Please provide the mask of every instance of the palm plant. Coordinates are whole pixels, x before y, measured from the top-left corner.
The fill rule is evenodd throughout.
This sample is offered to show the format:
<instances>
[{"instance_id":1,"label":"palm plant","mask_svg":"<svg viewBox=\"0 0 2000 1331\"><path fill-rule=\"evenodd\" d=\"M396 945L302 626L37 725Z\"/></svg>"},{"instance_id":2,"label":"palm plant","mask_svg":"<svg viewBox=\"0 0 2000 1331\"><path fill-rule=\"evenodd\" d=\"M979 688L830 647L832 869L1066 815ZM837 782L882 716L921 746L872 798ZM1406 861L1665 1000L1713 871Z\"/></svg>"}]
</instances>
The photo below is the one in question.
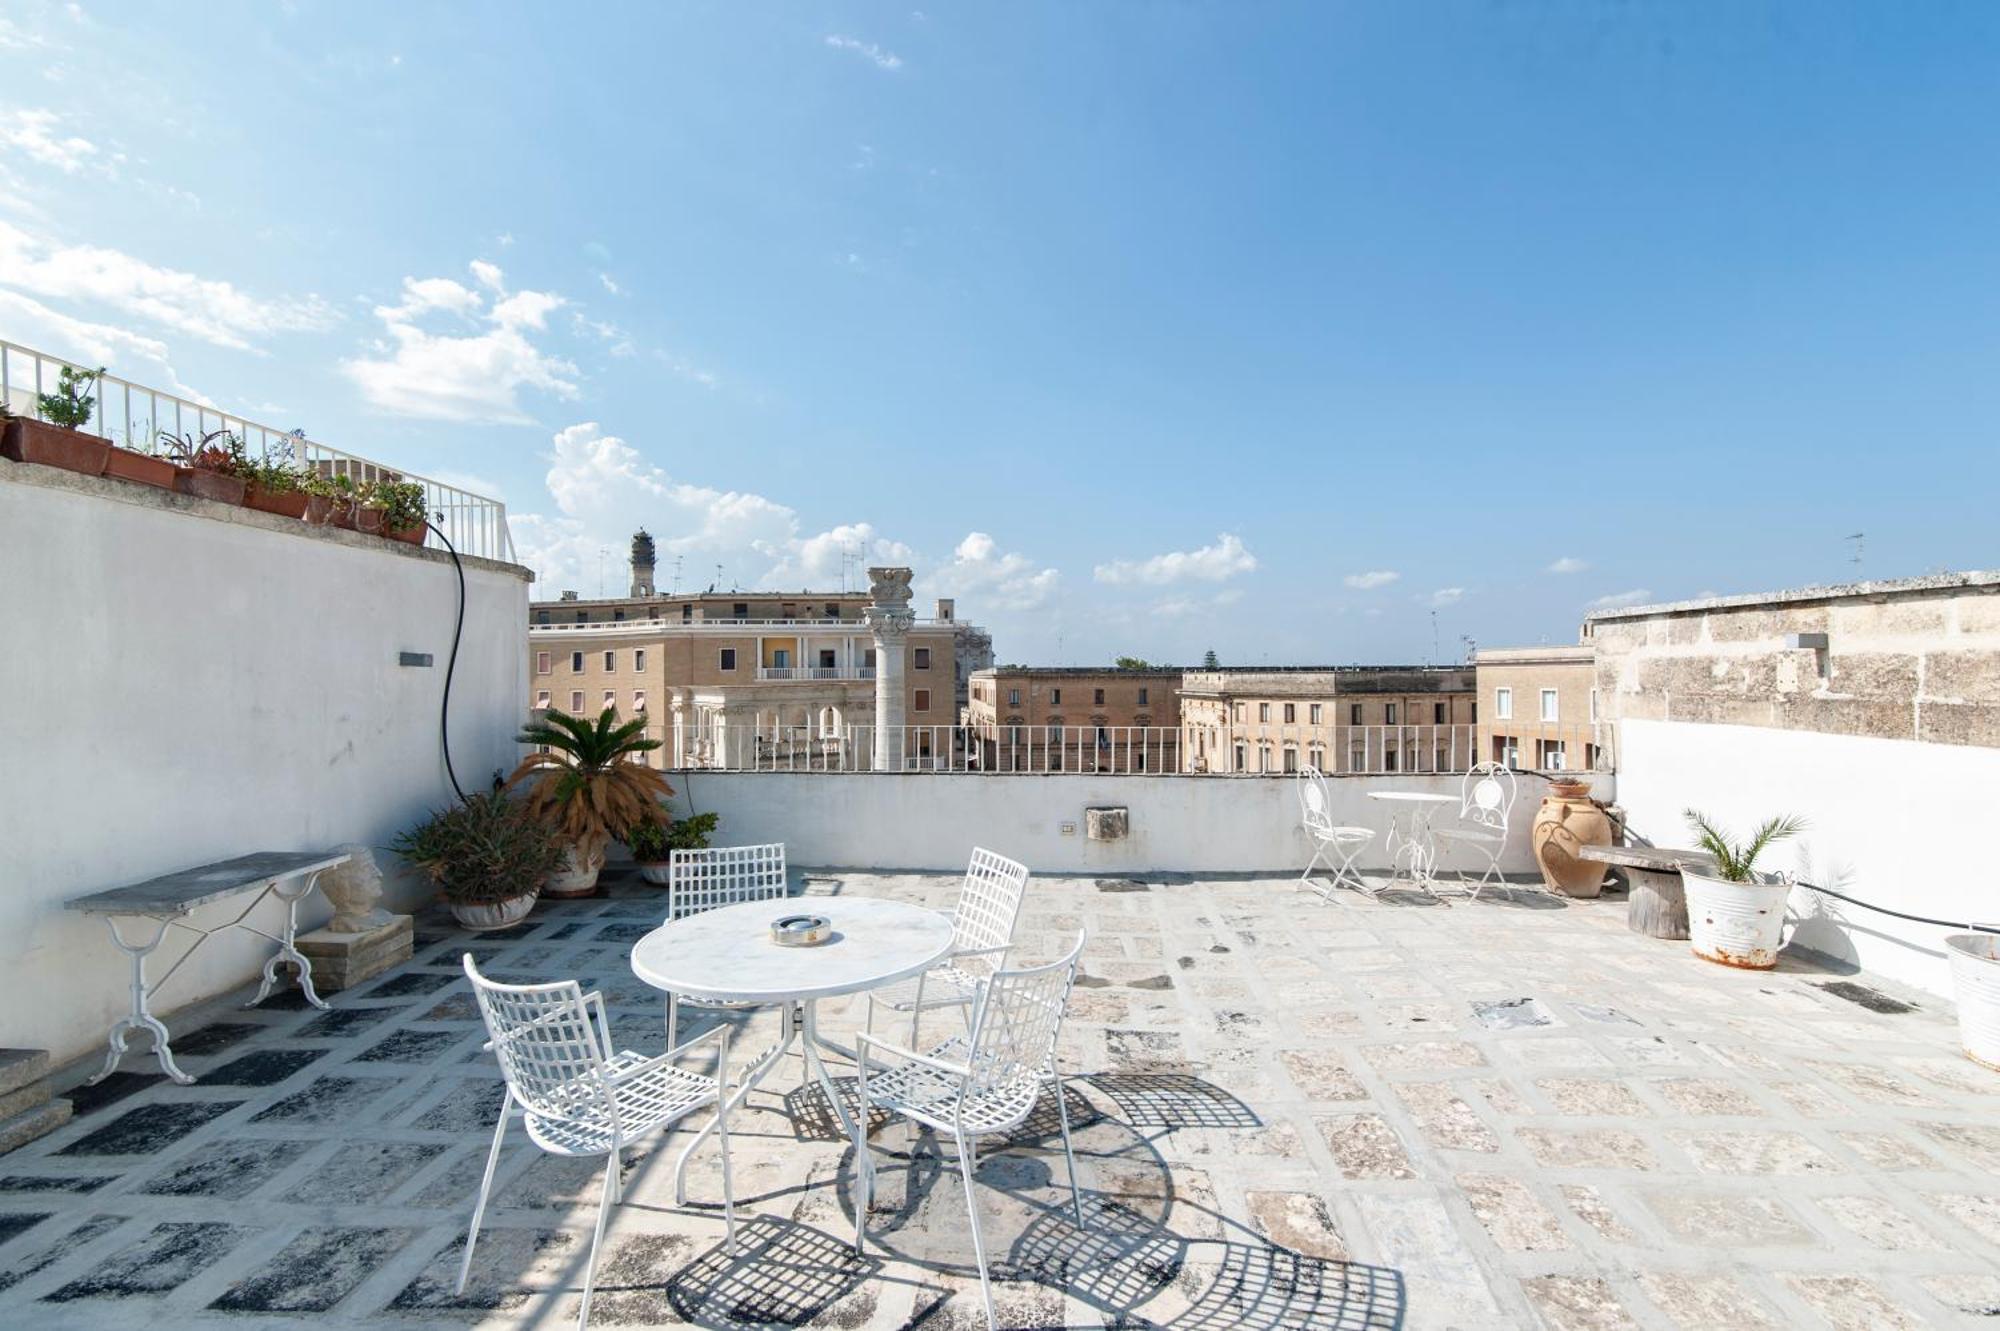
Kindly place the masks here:
<instances>
[{"instance_id":1,"label":"palm plant","mask_svg":"<svg viewBox=\"0 0 2000 1331\"><path fill-rule=\"evenodd\" d=\"M1720 828L1705 815L1689 808L1684 817L1697 835L1698 845L1712 858L1716 870L1715 877L1728 882L1746 883L1757 881L1754 863L1771 844L1794 836L1807 829L1806 820L1795 816L1772 817L1758 827L1747 842L1737 843L1726 830Z\"/></svg>"},{"instance_id":2,"label":"palm plant","mask_svg":"<svg viewBox=\"0 0 2000 1331\"><path fill-rule=\"evenodd\" d=\"M637 823L657 817L662 803L674 792L661 773L635 759L662 746L644 735L644 717L621 723L614 708L607 707L594 721L552 709L524 727L517 738L520 743L537 746L508 779L507 786L529 785L523 802L530 814L549 824L572 849L577 870L590 875L601 866L606 844Z\"/></svg>"}]
</instances>

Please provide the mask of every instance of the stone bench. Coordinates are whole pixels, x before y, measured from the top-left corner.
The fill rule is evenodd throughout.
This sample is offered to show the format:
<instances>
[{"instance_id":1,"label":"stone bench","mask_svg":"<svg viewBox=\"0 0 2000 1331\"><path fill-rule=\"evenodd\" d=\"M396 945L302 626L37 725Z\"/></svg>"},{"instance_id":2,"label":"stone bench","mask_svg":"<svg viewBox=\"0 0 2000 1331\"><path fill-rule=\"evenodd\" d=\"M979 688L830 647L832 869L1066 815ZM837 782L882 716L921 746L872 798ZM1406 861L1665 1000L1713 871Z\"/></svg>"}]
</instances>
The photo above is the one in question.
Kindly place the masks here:
<instances>
[{"instance_id":1,"label":"stone bench","mask_svg":"<svg viewBox=\"0 0 2000 1331\"><path fill-rule=\"evenodd\" d=\"M1702 869L1713 864L1705 851L1647 846L1584 846L1579 851L1580 858L1617 867L1623 871L1630 886L1628 898L1628 928L1655 938L1686 939L1690 936L1684 887L1681 876L1683 865Z\"/></svg>"}]
</instances>

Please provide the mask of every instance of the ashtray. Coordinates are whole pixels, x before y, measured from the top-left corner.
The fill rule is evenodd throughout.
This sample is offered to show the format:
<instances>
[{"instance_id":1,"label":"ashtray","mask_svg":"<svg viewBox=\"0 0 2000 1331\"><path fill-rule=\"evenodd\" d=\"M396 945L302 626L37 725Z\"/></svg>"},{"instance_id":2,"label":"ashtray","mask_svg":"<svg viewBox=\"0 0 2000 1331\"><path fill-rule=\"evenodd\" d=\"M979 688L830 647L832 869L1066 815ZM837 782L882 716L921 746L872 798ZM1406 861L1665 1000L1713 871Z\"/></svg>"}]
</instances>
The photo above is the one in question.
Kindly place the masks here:
<instances>
[{"instance_id":1,"label":"ashtray","mask_svg":"<svg viewBox=\"0 0 2000 1331\"><path fill-rule=\"evenodd\" d=\"M797 914L780 917L771 923L770 930L772 941L780 946L795 947L815 946L825 942L831 936L831 923L825 916L811 914Z\"/></svg>"}]
</instances>

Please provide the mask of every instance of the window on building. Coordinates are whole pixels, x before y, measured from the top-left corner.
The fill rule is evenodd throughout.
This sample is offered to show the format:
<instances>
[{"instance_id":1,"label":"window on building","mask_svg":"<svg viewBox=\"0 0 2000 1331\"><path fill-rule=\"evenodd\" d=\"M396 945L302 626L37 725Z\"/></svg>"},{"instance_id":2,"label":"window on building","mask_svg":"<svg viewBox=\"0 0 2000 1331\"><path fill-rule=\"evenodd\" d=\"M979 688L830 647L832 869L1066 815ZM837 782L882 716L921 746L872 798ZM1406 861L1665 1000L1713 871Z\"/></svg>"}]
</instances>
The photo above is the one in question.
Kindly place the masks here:
<instances>
[{"instance_id":1,"label":"window on building","mask_svg":"<svg viewBox=\"0 0 2000 1331\"><path fill-rule=\"evenodd\" d=\"M574 622L581 624L588 622L588 612L581 610L577 610L574 615Z\"/></svg>"},{"instance_id":2,"label":"window on building","mask_svg":"<svg viewBox=\"0 0 2000 1331\"><path fill-rule=\"evenodd\" d=\"M1438 702L1433 704L1433 718L1434 724L1441 725L1446 724L1447 703Z\"/></svg>"},{"instance_id":3,"label":"window on building","mask_svg":"<svg viewBox=\"0 0 2000 1331\"><path fill-rule=\"evenodd\" d=\"M1240 772L1246 770L1246 746L1237 743L1234 747L1234 770Z\"/></svg>"},{"instance_id":4,"label":"window on building","mask_svg":"<svg viewBox=\"0 0 2000 1331\"><path fill-rule=\"evenodd\" d=\"M614 611L613 617L614 621L622 621L626 618L625 611L620 608Z\"/></svg>"},{"instance_id":5,"label":"window on building","mask_svg":"<svg viewBox=\"0 0 2000 1331\"><path fill-rule=\"evenodd\" d=\"M603 708L613 710L616 708L616 696L614 691L606 689L603 693Z\"/></svg>"},{"instance_id":6,"label":"window on building","mask_svg":"<svg viewBox=\"0 0 2000 1331\"><path fill-rule=\"evenodd\" d=\"M693 607L691 603L686 603L681 606L681 619L683 623L692 621Z\"/></svg>"},{"instance_id":7,"label":"window on building","mask_svg":"<svg viewBox=\"0 0 2000 1331\"><path fill-rule=\"evenodd\" d=\"M545 625L551 623L550 612L546 610L537 612L537 623Z\"/></svg>"},{"instance_id":8,"label":"window on building","mask_svg":"<svg viewBox=\"0 0 2000 1331\"><path fill-rule=\"evenodd\" d=\"M1261 723L1268 723L1271 718L1271 708L1269 703L1258 703L1258 721Z\"/></svg>"},{"instance_id":9,"label":"window on building","mask_svg":"<svg viewBox=\"0 0 2000 1331\"><path fill-rule=\"evenodd\" d=\"M537 652L536 661L536 673L543 675L551 673L552 668L551 653L546 651Z\"/></svg>"},{"instance_id":10,"label":"window on building","mask_svg":"<svg viewBox=\"0 0 2000 1331\"><path fill-rule=\"evenodd\" d=\"M837 655L835 649L821 649L819 653L819 666L824 669L832 669L836 667Z\"/></svg>"},{"instance_id":11,"label":"window on building","mask_svg":"<svg viewBox=\"0 0 2000 1331\"><path fill-rule=\"evenodd\" d=\"M633 695L633 705L635 713L644 713L646 709L646 694L644 690L636 690Z\"/></svg>"},{"instance_id":12,"label":"window on building","mask_svg":"<svg viewBox=\"0 0 2000 1331\"><path fill-rule=\"evenodd\" d=\"M615 650L608 650L603 653L603 667L607 672L615 671L616 667L615 655Z\"/></svg>"},{"instance_id":13,"label":"window on building","mask_svg":"<svg viewBox=\"0 0 2000 1331\"><path fill-rule=\"evenodd\" d=\"M838 619L840 614L839 607L836 603L825 603L824 608L825 617L829 619Z\"/></svg>"},{"instance_id":14,"label":"window on building","mask_svg":"<svg viewBox=\"0 0 2000 1331\"><path fill-rule=\"evenodd\" d=\"M1282 709L1282 718L1284 723L1291 724L1296 722L1296 704L1286 702Z\"/></svg>"},{"instance_id":15,"label":"window on building","mask_svg":"<svg viewBox=\"0 0 2000 1331\"><path fill-rule=\"evenodd\" d=\"M1538 740L1537 765L1538 769L1548 771L1565 771L1565 746L1561 740Z\"/></svg>"},{"instance_id":16,"label":"window on building","mask_svg":"<svg viewBox=\"0 0 2000 1331\"><path fill-rule=\"evenodd\" d=\"M1519 764L1518 742L1515 738L1506 736L1495 736L1493 742L1493 761L1500 763L1509 768L1518 768Z\"/></svg>"},{"instance_id":17,"label":"window on building","mask_svg":"<svg viewBox=\"0 0 2000 1331\"><path fill-rule=\"evenodd\" d=\"M931 665L931 648L915 648L913 652L913 668L921 670L929 669Z\"/></svg>"},{"instance_id":18,"label":"window on building","mask_svg":"<svg viewBox=\"0 0 2000 1331\"><path fill-rule=\"evenodd\" d=\"M1019 706L1021 702L1021 694L1019 688L1013 688L1008 691L1008 706Z\"/></svg>"},{"instance_id":19,"label":"window on building","mask_svg":"<svg viewBox=\"0 0 2000 1331\"><path fill-rule=\"evenodd\" d=\"M1309 704L1308 715L1309 724L1318 725L1323 724L1323 709L1321 704Z\"/></svg>"},{"instance_id":20,"label":"window on building","mask_svg":"<svg viewBox=\"0 0 2000 1331\"><path fill-rule=\"evenodd\" d=\"M635 671L643 673L646 668L646 653L644 648L634 649L633 658L633 667Z\"/></svg>"},{"instance_id":21,"label":"window on building","mask_svg":"<svg viewBox=\"0 0 2000 1331\"><path fill-rule=\"evenodd\" d=\"M782 603L781 614L781 618L789 620L797 618L797 607L795 603Z\"/></svg>"},{"instance_id":22,"label":"window on building","mask_svg":"<svg viewBox=\"0 0 2000 1331\"><path fill-rule=\"evenodd\" d=\"M1349 708L1350 719L1349 724L1358 726L1363 724L1363 705L1359 703L1352 703Z\"/></svg>"},{"instance_id":23,"label":"window on building","mask_svg":"<svg viewBox=\"0 0 2000 1331\"><path fill-rule=\"evenodd\" d=\"M719 652L719 669L723 671L734 671L736 667L736 649L730 648L722 648Z\"/></svg>"},{"instance_id":24,"label":"window on building","mask_svg":"<svg viewBox=\"0 0 2000 1331\"><path fill-rule=\"evenodd\" d=\"M1393 725L1399 724L1399 707L1397 703L1392 702L1385 704L1385 725Z\"/></svg>"},{"instance_id":25,"label":"window on building","mask_svg":"<svg viewBox=\"0 0 2000 1331\"><path fill-rule=\"evenodd\" d=\"M1287 773L1296 773L1298 769L1298 751L1296 747L1288 745L1283 748L1283 771Z\"/></svg>"},{"instance_id":26,"label":"window on building","mask_svg":"<svg viewBox=\"0 0 2000 1331\"><path fill-rule=\"evenodd\" d=\"M1545 722L1554 722L1558 720L1558 691L1554 689L1542 689L1540 693L1540 719Z\"/></svg>"},{"instance_id":27,"label":"window on building","mask_svg":"<svg viewBox=\"0 0 2000 1331\"><path fill-rule=\"evenodd\" d=\"M739 620L748 618L749 610L748 603L733 603L732 608L732 616Z\"/></svg>"},{"instance_id":28,"label":"window on building","mask_svg":"<svg viewBox=\"0 0 2000 1331\"><path fill-rule=\"evenodd\" d=\"M1384 749L1383 757L1384 761L1383 770L1387 772L1395 772L1399 770L1399 753L1395 748L1389 747Z\"/></svg>"},{"instance_id":29,"label":"window on building","mask_svg":"<svg viewBox=\"0 0 2000 1331\"><path fill-rule=\"evenodd\" d=\"M1094 689L1094 695L1093 699L1094 705L1103 705L1105 701L1105 690L1101 688Z\"/></svg>"},{"instance_id":30,"label":"window on building","mask_svg":"<svg viewBox=\"0 0 2000 1331\"><path fill-rule=\"evenodd\" d=\"M572 673L581 673L584 668L584 653L580 651L576 651L572 653L571 669Z\"/></svg>"},{"instance_id":31,"label":"window on building","mask_svg":"<svg viewBox=\"0 0 2000 1331\"><path fill-rule=\"evenodd\" d=\"M572 692L570 696L570 710L572 714L581 714L584 707L584 693L580 690Z\"/></svg>"},{"instance_id":32,"label":"window on building","mask_svg":"<svg viewBox=\"0 0 2000 1331\"><path fill-rule=\"evenodd\" d=\"M1240 724L1244 722L1246 718L1246 706L1243 702L1238 702L1233 705L1233 718L1234 722Z\"/></svg>"},{"instance_id":33,"label":"window on building","mask_svg":"<svg viewBox=\"0 0 2000 1331\"><path fill-rule=\"evenodd\" d=\"M1060 687L1053 687L1049 689L1049 695L1048 700L1051 705L1059 705L1062 700Z\"/></svg>"},{"instance_id":34,"label":"window on building","mask_svg":"<svg viewBox=\"0 0 2000 1331\"><path fill-rule=\"evenodd\" d=\"M547 710L551 705L551 696L549 690L539 690L536 696L536 708Z\"/></svg>"},{"instance_id":35,"label":"window on building","mask_svg":"<svg viewBox=\"0 0 2000 1331\"><path fill-rule=\"evenodd\" d=\"M1500 720L1511 719L1512 711L1512 689L1503 687L1495 689L1494 700L1494 712L1495 718Z\"/></svg>"},{"instance_id":36,"label":"window on building","mask_svg":"<svg viewBox=\"0 0 2000 1331\"><path fill-rule=\"evenodd\" d=\"M1145 687L1140 687L1137 691L1137 705L1142 707L1149 705L1149 689Z\"/></svg>"},{"instance_id":37,"label":"window on building","mask_svg":"<svg viewBox=\"0 0 2000 1331\"><path fill-rule=\"evenodd\" d=\"M914 691L914 698L913 709L918 712L929 712L931 694L929 689L919 689Z\"/></svg>"}]
</instances>

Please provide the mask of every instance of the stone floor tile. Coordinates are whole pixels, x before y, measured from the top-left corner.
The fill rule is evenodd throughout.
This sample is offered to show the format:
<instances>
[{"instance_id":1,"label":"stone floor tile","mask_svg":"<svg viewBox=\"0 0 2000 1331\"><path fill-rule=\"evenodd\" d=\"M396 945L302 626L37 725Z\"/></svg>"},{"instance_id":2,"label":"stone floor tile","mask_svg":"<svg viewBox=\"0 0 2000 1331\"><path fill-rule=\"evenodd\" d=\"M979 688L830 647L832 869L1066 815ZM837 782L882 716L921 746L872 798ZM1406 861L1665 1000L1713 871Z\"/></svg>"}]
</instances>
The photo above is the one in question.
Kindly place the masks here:
<instances>
[{"instance_id":1,"label":"stone floor tile","mask_svg":"<svg viewBox=\"0 0 2000 1331\"><path fill-rule=\"evenodd\" d=\"M1316 1101L1367 1100L1368 1094L1349 1069L1343 1056L1338 1051L1317 1051L1286 1050L1279 1052L1279 1059L1292 1081L1306 1099Z\"/></svg>"},{"instance_id":2,"label":"stone floor tile","mask_svg":"<svg viewBox=\"0 0 2000 1331\"><path fill-rule=\"evenodd\" d=\"M1346 1261L1349 1251L1323 1198L1312 1193L1259 1191L1245 1192L1245 1200L1253 1225L1272 1243L1303 1256L1338 1261Z\"/></svg>"},{"instance_id":3,"label":"stone floor tile","mask_svg":"<svg viewBox=\"0 0 2000 1331\"><path fill-rule=\"evenodd\" d=\"M1599 1279L1560 1275L1550 1275L1523 1280L1522 1287L1531 1302L1555 1331L1640 1331L1638 1326L1607 1282Z\"/></svg>"},{"instance_id":4,"label":"stone floor tile","mask_svg":"<svg viewBox=\"0 0 2000 1331\"><path fill-rule=\"evenodd\" d=\"M1566 1184L1558 1188L1573 1213L1608 1241L1615 1243L1630 1243L1635 1241L1635 1235L1616 1213L1599 1189L1588 1185Z\"/></svg>"},{"instance_id":5,"label":"stone floor tile","mask_svg":"<svg viewBox=\"0 0 2000 1331\"><path fill-rule=\"evenodd\" d=\"M1653 1170L1658 1163L1650 1147L1643 1138L1632 1132L1618 1129L1550 1129L1522 1127L1516 1129L1516 1136L1540 1164L1552 1168Z\"/></svg>"},{"instance_id":6,"label":"stone floor tile","mask_svg":"<svg viewBox=\"0 0 2000 1331\"><path fill-rule=\"evenodd\" d=\"M45 1228L37 1237L41 1240L40 1247L31 1241L21 1246L0 1267L0 1291L5 1291L53 1266L117 1229L126 1222L123 1216L94 1216L60 1233L51 1240Z\"/></svg>"},{"instance_id":7,"label":"stone floor tile","mask_svg":"<svg viewBox=\"0 0 2000 1331\"><path fill-rule=\"evenodd\" d=\"M1960 1193L1930 1193L1926 1199L1941 1212L1982 1236L1988 1242L2000 1248L2000 1195L1984 1195Z\"/></svg>"},{"instance_id":8,"label":"stone floor tile","mask_svg":"<svg viewBox=\"0 0 2000 1331\"><path fill-rule=\"evenodd\" d=\"M1811 1245L1819 1240L1783 1203L1769 1197L1677 1191L1646 1194L1645 1203L1668 1229L1682 1241L1696 1246L1727 1249L1782 1245Z\"/></svg>"},{"instance_id":9,"label":"stone floor tile","mask_svg":"<svg viewBox=\"0 0 2000 1331\"><path fill-rule=\"evenodd\" d=\"M1989 1174L2000 1176L2000 1125L1938 1122L1926 1122L1918 1125L1923 1133L1951 1153Z\"/></svg>"},{"instance_id":10,"label":"stone floor tile","mask_svg":"<svg viewBox=\"0 0 2000 1331\"><path fill-rule=\"evenodd\" d=\"M299 1313L331 1311L385 1261L417 1237L418 1231L410 1229L346 1227L320 1227L306 1230L252 1274L234 1283L208 1306L221 1311L244 1313Z\"/></svg>"},{"instance_id":11,"label":"stone floor tile","mask_svg":"<svg viewBox=\"0 0 2000 1331\"><path fill-rule=\"evenodd\" d=\"M250 1122L261 1125L282 1124L323 1124L349 1120L399 1086L391 1079L324 1076L253 1115Z\"/></svg>"},{"instance_id":12,"label":"stone floor tile","mask_svg":"<svg viewBox=\"0 0 2000 1331\"><path fill-rule=\"evenodd\" d=\"M1565 1115L1638 1117L1650 1115L1650 1111L1629 1086L1620 1081L1601 1078L1537 1078L1534 1084L1537 1090L1555 1106L1557 1112Z\"/></svg>"},{"instance_id":13,"label":"stone floor tile","mask_svg":"<svg viewBox=\"0 0 2000 1331\"><path fill-rule=\"evenodd\" d=\"M1362 1056L1377 1070L1384 1073L1432 1072L1485 1066L1487 1061L1478 1047L1463 1041L1441 1039L1364 1045L1361 1049Z\"/></svg>"},{"instance_id":14,"label":"stone floor tile","mask_svg":"<svg viewBox=\"0 0 2000 1331\"><path fill-rule=\"evenodd\" d=\"M1922 1331L1925 1323L1899 1307L1876 1285L1861 1277L1842 1275L1784 1275L1784 1283L1836 1331Z\"/></svg>"},{"instance_id":15,"label":"stone floor tile","mask_svg":"<svg viewBox=\"0 0 2000 1331\"><path fill-rule=\"evenodd\" d=\"M227 1137L208 1142L137 1189L147 1195L208 1197L227 1200L247 1197L310 1150L310 1142Z\"/></svg>"},{"instance_id":16,"label":"stone floor tile","mask_svg":"<svg viewBox=\"0 0 2000 1331\"><path fill-rule=\"evenodd\" d=\"M300 1191L319 1204L333 1206L377 1205L410 1182L413 1177L450 1148L433 1143L355 1141L343 1144L334 1157L304 1179ZM453 1194L454 1201L467 1193Z\"/></svg>"},{"instance_id":17,"label":"stone floor tile","mask_svg":"<svg viewBox=\"0 0 2000 1331\"><path fill-rule=\"evenodd\" d=\"M1378 1114L1360 1114L1338 1118L1320 1118L1316 1120L1327 1146L1345 1177L1365 1179L1398 1179L1416 1177L1404 1147L1385 1119Z\"/></svg>"},{"instance_id":18,"label":"stone floor tile","mask_svg":"<svg viewBox=\"0 0 2000 1331\"><path fill-rule=\"evenodd\" d=\"M1676 1110L1682 1114L1702 1116L1761 1116L1764 1111L1757 1101L1746 1092L1731 1083L1711 1078L1669 1078L1650 1082L1651 1086Z\"/></svg>"},{"instance_id":19,"label":"stone floor tile","mask_svg":"<svg viewBox=\"0 0 2000 1331\"><path fill-rule=\"evenodd\" d=\"M1888 1250L1937 1250L1949 1247L1917 1220L1889 1201L1873 1195L1837 1195L1815 1197L1815 1204L1842 1227L1876 1248Z\"/></svg>"},{"instance_id":20,"label":"stone floor tile","mask_svg":"<svg viewBox=\"0 0 2000 1331\"><path fill-rule=\"evenodd\" d=\"M325 1051L320 1049L263 1049L244 1054L201 1075L201 1084L212 1086L271 1086L288 1079L324 1056Z\"/></svg>"},{"instance_id":21,"label":"stone floor tile","mask_svg":"<svg viewBox=\"0 0 2000 1331\"><path fill-rule=\"evenodd\" d=\"M1458 1174L1455 1179L1476 1217L1503 1251L1516 1252L1553 1251L1570 1247L1557 1219L1538 1201L1525 1181L1504 1174Z\"/></svg>"},{"instance_id":22,"label":"stone floor tile","mask_svg":"<svg viewBox=\"0 0 2000 1331\"><path fill-rule=\"evenodd\" d=\"M71 1101L74 1118L79 1120L99 1112L141 1091L166 1083L167 1079L162 1074L119 1071L96 1083L84 1082L63 1093Z\"/></svg>"},{"instance_id":23,"label":"stone floor tile","mask_svg":"<svg viewBox=\"0 0 2000 1331\"><path fill-rule=\"evenodd\" d=\"M94 1269L43 1297L46 1302L64 1303L84 1299L125 1298L169 1292L223 1258L234 1247L257 1232L250 1228L219 1222L170 1222L156 1225L143 1239L100 1260Z\"/></svg>"},{"instance_id":24,"label":"stone floor tile","mask_svg":"<svg viewBox=\"0 0 2000 1331\"><path fill-rule=\"evenodd\" d=\"M1801 1133L1777 1131L1673 1131L1667 1135L1705 1173L1729 1175L1794 1175L1842 1172L1839 1164Z\"/></svg>"},{"instance_id":25,"label":"stone floor tile","mask_svg":"<svg viewBox=\"0 0 2000 1331\"><path fill-rule=\"evenodd\" d=\"M1486 1152L1498 1152L1499 1141L1468 1103L1453 1093L1453 1083L1398 1083L1395 1091L1424 1135L1434 1146L1445 1149Z\"/></svg>"},{"instance_id":26,"label":"stone floor tile","mask_svg":"<svg viewBox=\"0 0 2000 1331\"><path fill-rule=\"evenodd\" d=\"M60 1154L67 1156L120 1155L153 1155L245 1102L238 1100L146 1104L133 1108L61 1149Z\"/></svg>"},{"instance_id":27,"label":"stone floor tile","mask_svg":"<svg viewBox=\"0 0 2000 1331\"><path fill-rule=\"evenodd\" d=\"M1644 1294L1665 1313L1678 1331L1775 1331L1780 1325L1770 1310L1730 1276L1661 1271L1640 1272L1638 1279Z\"/></svg>"},{"instance_id":28,"label":"stone floor tile","mask_svg":"<svg viewBox=\"0 0 2000 1331\"><path fill-rule=\"evenodd\" d=\"M1958 1273L1923 1277L1921 1282L1929 1293L1946 1307L1971 1317L2000 1318L2000 1273L1981 1272L1977 1273Z\"/></svg>"}]
</instances>

